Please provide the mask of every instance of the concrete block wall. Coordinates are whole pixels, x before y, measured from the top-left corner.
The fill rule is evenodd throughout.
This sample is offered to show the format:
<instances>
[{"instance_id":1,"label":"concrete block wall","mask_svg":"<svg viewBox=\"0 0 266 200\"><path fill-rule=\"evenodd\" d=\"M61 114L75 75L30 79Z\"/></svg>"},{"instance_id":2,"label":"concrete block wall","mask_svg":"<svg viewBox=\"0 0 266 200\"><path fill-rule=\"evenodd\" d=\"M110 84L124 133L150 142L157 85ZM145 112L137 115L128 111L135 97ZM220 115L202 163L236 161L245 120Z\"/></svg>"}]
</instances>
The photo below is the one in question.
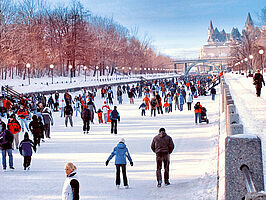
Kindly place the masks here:
<instances>
[{"instance_id":1,"label":"concrete block wall","mask_svg":"<svg viewBox=\"0 0 266 200\"><path fill-rule=\"evenodd\" d=\"M244 135L244 128L241 123L240 118L228 85L222 77L221 82L221 104L222 116L224 116L225 126L225 130L220 134L225 134L219 137L224 141L218 142L223 145L219 153L220 157L219 172L219 177L223 177L223 181L220 180L219 183L218 200L240 200L245 199L254 200L257 198L256 193L252 195L249 194L246 188L246 181L240 167L244 165L248 166L250 173L256 189L256 191L263 191L264 189L263 169L262 156L261 143L260 138L254 135Z\"/></svg>"}]
</instances>

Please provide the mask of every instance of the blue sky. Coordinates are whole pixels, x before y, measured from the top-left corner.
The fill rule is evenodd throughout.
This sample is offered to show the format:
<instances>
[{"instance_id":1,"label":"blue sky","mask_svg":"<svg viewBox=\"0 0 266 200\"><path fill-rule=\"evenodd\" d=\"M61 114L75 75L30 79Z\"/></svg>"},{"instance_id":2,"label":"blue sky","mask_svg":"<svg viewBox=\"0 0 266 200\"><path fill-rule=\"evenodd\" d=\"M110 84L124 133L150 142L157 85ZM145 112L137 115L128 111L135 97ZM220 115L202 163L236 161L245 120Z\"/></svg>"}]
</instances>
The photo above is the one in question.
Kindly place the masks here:
<instances>
[{"instance_id":1,"label":"blue sky","mask_svg":"<svg viewBox=\"0 0 266 200\"><path fill-rule=\"evenodd\" d=\"M194 58L198 57L199 48L206 43L208 31L208 27L211 19L213 21L213 25L220 30L225 29L226 32L231 32L233 27L237 27L241 31L244 27L248 12L250 12L253 20L256 24L258 14L262 8L266 6L265 0L80 0L83 6L94 14L106 17L112 17L116 21L129 29L136 27L138 28L138 36L142 38L147 35L151 41L153 46L156 50L175 58ZM54 5L60 3L66 5L73 0L47 0Z\"/></svg>"}]
</instances>

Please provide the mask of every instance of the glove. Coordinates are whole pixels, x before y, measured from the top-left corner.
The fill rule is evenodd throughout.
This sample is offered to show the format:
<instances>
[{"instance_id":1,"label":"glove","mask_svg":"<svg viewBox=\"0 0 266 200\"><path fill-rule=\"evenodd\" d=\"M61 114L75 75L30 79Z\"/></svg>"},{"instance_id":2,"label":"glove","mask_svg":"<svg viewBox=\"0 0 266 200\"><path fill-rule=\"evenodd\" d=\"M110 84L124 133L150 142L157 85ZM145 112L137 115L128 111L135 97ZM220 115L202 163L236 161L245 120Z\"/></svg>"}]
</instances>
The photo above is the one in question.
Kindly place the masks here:
<instances>
[{"instance_id":1,"label":"glove","mask_svg":"<svg viewBox=\"0 0 266 200\"><path fill-rule=\"evenodd\" d=\"M106 164L106 167L108 165L109 161L108 159L105 164Z\"/></svg>"},{"instance_id":2,"label":"glove","mask_svg":"<svg viewBox=\"0 0 266 200\"><path fill-rule=\"evenodd\" d=\"M133 166L133 162L130 162L130 165Z\"/></svg>"},{"instance_id":3,"label":"glove","mask_svg":"<svg viewBox=\"0 0 266 200\"><path fill-rule=\"evenodd\" d=\"M53 123L50 124L53 126Z\"/></svg>"}]
</instances>

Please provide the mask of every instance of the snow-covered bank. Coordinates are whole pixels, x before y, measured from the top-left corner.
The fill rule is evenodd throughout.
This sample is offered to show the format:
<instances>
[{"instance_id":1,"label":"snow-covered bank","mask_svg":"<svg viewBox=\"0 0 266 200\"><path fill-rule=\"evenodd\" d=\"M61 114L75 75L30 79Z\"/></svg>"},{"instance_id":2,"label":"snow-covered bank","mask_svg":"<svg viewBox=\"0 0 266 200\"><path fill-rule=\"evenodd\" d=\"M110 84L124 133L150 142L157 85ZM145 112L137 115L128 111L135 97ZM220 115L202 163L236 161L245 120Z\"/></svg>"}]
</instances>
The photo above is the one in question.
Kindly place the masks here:
<instances>
[{"instance_id":1,"label":"snow-covered bank","mask_svg":"<svg viewBox=\"0 0 266 200\"><path fill-rule=\"evenodd\" d=\"M141 101L139 98L134 105L130 105L124 94L125 104L117 106L121 116L121 123L118 124L118 135L110 135L110 124L106 125L99 125L97 122L91 126L91 131L89 135L83 135L80 117L74 117L74 128L64 126L64 120L60 118L59 113L54 113L55 124L52 128L51 139L42 144L36 155L34 153L31 171L24 171L22 167L22 158L16 149L14 154L15 171L0 172L1 181L0 184L0 199L13 200L60 199L62 185L65 177L64 172L64 164L69 161L74 162L77 166L81 187L80 189L81 199L124 199L128 200L149 199L165 199L214 200L216 196L216 170L218 125L219 117L218 112L219 110L218 99L211 101L211 96L201 97L193 101L200 101L202 105L207 107L210 124L194 125L194 111L187 111L186 105L183 112L175 111L173 113L161 115L157 117L150 117L150 112L148 112L146 117L141 117L138 107ZM175 145L175 150L171 156L170 173L170 179L171 185L160 189L156 188L156 181L155 172L156 168L155 157L150 148L151 141L161 127L165 127L168 134L173 138ZM114 161L112 160L108 167L105 166L105 162L110 153L121 137L124 137L134 162L134 166L127 166L130 189L128 190L123 189L117 190L114 183L115 175ZM96 101L96 107L99 108L103 101L98 93Z\"/></svg>"},{"instance_id":2,"label":"snow-covered bank","mask_svg":"<svg viewBox=\"0 0 266 200\"><path fill-rule=\"evenodd\" d=\"M169 74L162 73L164 74L148 74L129 76L123 76L119 75L117 76L104 76L94 77L90 76L86 77L86 82L84 76L72 77L74 78L66 77L54 77L53 84L51 77L35 78L30 78L30 85L28 79L23 80L20 78L1 80L1 85L7 85L12 87L12 88L20 93L37 92L47 91L54 90L63 90L72 88L83 87L97 86L101 85L119 83L125 83L129 82L140 81L142 77L151 80L161 78L166 78L173 77L178 75L173 73Z\"/></svg>"}]
</instances>

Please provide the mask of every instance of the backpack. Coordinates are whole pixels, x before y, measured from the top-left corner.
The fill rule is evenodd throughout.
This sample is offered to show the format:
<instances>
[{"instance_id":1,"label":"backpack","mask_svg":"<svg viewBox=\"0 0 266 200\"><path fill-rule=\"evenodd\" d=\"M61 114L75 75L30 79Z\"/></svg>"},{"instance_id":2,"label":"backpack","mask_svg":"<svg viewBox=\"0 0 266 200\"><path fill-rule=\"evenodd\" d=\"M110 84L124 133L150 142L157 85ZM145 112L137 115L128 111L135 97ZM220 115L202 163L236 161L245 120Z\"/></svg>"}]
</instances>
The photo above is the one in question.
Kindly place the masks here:
<instances>
[{"instance_id":1,"label":"backpack","mask_svg":"<svg viewBox=\"0 0 266 200\"><path fill-rule=\"evenodd\" d=\"M156 106L157 102L156 104L156 99L153 99L151 102L152 107L153 106Z\"/></svg>"}]
</instances>

